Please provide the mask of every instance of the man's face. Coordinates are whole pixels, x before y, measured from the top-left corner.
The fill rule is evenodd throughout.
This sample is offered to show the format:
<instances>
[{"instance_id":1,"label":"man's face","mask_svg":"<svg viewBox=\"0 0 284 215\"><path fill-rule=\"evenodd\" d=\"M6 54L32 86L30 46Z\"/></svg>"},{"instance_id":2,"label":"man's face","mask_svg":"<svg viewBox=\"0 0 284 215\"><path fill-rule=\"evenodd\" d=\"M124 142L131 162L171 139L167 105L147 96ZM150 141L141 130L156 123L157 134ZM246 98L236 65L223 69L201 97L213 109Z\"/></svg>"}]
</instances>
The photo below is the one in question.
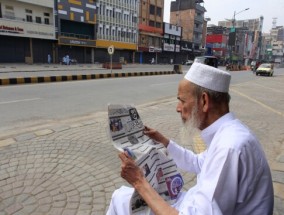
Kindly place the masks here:
<instances>
[{"instance_id":1,"label":"man's face","mask_svg":"<svg viewBox=\"0 0 284 215\"><path fill-rule=\"evenodd\" d=\"M192 92L192 86L190 86L190 82L186 81L182 81L179 86L178 95L178 99L179 101L177 105L177 112L179 112L183 121L183 126L180 131L181 144L184 145L189 144L187 143L200 133L200 129L201 121L199 116L198 105L197 99L193 97Z\"/></svg>"},{"instance_id":2,"label":"man's face","mask_svg":"<svg viewBox=\"0 0 284 215\"><path fill-rule=\"evenodd\" d=\"M196 98L194 98L192 91L193 86L191 85L189 81L185 80L182 80L179 85L178 89L178 93L177 98L179 100L176 108L177 112L180 113L182 121L185 123L190 120L197 120L196 117L197 119L198 106Z\"/></svg>"}]
</instances>

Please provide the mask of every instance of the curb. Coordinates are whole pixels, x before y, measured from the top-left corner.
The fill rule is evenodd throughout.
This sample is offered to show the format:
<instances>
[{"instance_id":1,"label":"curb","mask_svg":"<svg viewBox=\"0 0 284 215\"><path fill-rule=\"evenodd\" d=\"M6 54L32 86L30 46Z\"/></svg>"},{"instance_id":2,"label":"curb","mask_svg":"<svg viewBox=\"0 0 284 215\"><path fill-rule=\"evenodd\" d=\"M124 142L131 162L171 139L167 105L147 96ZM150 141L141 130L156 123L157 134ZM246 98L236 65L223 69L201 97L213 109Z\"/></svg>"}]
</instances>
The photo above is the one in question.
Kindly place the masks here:
<instances>
[{"instance_id":1,"label":"curb","mask_svg":"<svg viewBox=\"0 0 284 215\"><path fill-rule=\"evenodd\" d=\"M98 74L78 75L74 75L54 76L50 76L30 77L8 78L0 78L0 85L8 85L27 84L41 83L54 82L62 82L67 81L86 80L96 79L115 78L126 77L147 76L162 75L179 74L174 71L157 71L153 72L138 72L118 73Z\"/></svg>"}]
</instances>

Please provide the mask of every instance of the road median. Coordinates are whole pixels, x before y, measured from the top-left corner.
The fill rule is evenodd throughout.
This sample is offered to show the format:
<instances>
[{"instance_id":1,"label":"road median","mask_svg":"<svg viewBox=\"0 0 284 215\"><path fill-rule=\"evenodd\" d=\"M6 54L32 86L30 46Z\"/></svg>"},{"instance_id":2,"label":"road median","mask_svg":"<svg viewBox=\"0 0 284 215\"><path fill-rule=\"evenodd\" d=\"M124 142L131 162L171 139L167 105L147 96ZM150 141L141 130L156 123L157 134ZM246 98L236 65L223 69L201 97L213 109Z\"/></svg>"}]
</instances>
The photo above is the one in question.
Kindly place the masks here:
<instances>
[{"instance_id":1,"label":"road median","mask_svg":"<svg viewBox=\"0 0 284 215\"><path fill-rule=\"evenodd\" d=\"M52 82L62 82L69 81L86 80L97 79L116 78L127 77L148 76L161 75L165 75L178 74L174 71L154 71L152 72L131 72L109 73L105 73L93 74L81 75L83 74L77 75L71 75L51 76L27 77L5 78L0 78L0 85L8 85L27 84L45 83Z\"/></svg>"}]
</instances>

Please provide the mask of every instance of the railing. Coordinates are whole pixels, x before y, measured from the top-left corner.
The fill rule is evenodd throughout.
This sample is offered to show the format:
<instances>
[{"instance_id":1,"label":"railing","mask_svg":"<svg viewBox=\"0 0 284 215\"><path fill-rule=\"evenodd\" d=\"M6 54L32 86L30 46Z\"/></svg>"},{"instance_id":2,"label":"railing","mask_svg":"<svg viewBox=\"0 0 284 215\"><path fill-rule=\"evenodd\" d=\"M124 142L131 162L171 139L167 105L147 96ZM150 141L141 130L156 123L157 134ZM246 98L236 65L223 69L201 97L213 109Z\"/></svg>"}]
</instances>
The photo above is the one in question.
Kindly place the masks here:
<instances>
[{"instance_id":1,"label":"railing","mask_svg":"<svg viewBox=\"0 0 284 215\"><path fill-rule=\"evenodd\" d=\"M198 4L194 4L196 5L196 8L195 9L200 12L205 12L205 8L202 6Z\"/></svg>"},{"instance_id":2,"label":"railing","mask_svg":"<svg viewBox=\"0 0 284 215\"><path fill-rule=\"evenodd\" d=\"M195 38L194 37L193 42L197 44L201 44L201 38Z\"/></svg>"},{"instance_id":3,"label":"railing","mask_svg":"<svg viewBox=\"0 0 284 215\"><path fill-rule=\"evenodd\" d=\"M121 1L115 0L103 0L105 1L101 1L98 3L103 4L108 3L115 6L118 6L124 9L125 7L125 9L129 9L135 11L137 11L139 9L138 4L127 4Z\"/></svg>"},{"instance_id":4,"label":"railing","mask_svg":"<svg viewBox=\"0 0 284 215\"><path fill-rule=\"evenodd\" d=\"M126 20L113 18L114 17L108 17L104 15L97 15L97 20L100 22L106 22L110 24L114 24L120 26L121 28L121 26L129 28L134 27L132 28L137 28L137 23L131 22Z\"/></svg>"},{"instance_id":5,"label":"railing","mask_svg":"<svg viewBox=\"0 0 284 215\"><path fill-rule=\"evenodd\" d=\"M194 19L196 21L200 23L203 23L204 22L204 18L201 16L196 15Z\"/></svg>"},{"instance_id":6,"label":"railing","mask_svg":"<svg viewBox=\"0 0 284 215\"><path fill-rule=\"evenodd\" d=\"M89 35L85 35L72 33L65 32L61 32L60 35L61 36L74 38L81 39L86 39L90 40L95 39Z\"/></svg>"},{"instance_id":7,"label":"railing","mask_svg":"<svg viewBox=\"0 0 284 215\"><path fill-rule=\"evenodd\" d=\"M97 34L97 39L107 40L116 41L123 42L132 43L136 43L136 38L130 38L118 36L107 35L103 34Z\"/></svg>"},{"instance_id":8,"label":"railing","mask_svg":"<svg viewBox=\"0 0 284 215\"><path fill-rule=\"evenodd\" d=\"M201 28L194 28L194 32L201 33L203 32L203 29Z\"/></svg>"}]
</instances>

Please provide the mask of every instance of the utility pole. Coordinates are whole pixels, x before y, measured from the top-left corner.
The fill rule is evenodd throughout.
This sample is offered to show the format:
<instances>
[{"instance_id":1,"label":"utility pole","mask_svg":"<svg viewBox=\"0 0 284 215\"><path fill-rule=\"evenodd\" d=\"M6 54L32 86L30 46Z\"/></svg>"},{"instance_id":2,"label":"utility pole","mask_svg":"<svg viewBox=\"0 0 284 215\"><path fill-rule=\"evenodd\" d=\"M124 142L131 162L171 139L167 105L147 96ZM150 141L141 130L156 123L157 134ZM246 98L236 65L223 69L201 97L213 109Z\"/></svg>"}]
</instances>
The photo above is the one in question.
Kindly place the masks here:
<instances>
[{"instance_id":1,"label":"utility pole","mask_svg":"<svg viewBox=\"0 0 284 215\"><path fill-rule=\"evenodd\" d=\"M230 60L232 63L232 56L233 48L234 46L234 50L235 52L236 38L236 31L235 27L236 23L236 18L235 20L236 15L237 15L245 11L249 10L249 8L247 8L238 12L234 11L232 22L232 26L231 30L229 34L229 40L230 38L230 33L232 37L233 35L233 45L230 45Z\"/></svg>"}]
</instances>

